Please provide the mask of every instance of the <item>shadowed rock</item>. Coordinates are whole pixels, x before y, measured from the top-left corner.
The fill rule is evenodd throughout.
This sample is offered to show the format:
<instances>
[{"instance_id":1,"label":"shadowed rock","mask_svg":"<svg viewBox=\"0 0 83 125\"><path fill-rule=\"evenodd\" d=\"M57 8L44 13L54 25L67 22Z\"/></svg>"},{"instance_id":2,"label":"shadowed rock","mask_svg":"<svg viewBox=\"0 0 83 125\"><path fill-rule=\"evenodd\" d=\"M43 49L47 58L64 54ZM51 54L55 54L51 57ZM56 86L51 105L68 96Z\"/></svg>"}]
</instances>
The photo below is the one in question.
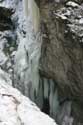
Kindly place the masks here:
<instances>
[{"instance_id":1,"label":"shadowed rock","mask_svg":"<svg viewBox=\"0 0 83 125\"><path fill-rule=\"evenodd\" d=\"M14 14L14 10L12 9L7 8L3 7L0 7L0 31L9 30L13 29L14 27L13 23L11 19L12 14Z\"/></svg>"}]
</instances>

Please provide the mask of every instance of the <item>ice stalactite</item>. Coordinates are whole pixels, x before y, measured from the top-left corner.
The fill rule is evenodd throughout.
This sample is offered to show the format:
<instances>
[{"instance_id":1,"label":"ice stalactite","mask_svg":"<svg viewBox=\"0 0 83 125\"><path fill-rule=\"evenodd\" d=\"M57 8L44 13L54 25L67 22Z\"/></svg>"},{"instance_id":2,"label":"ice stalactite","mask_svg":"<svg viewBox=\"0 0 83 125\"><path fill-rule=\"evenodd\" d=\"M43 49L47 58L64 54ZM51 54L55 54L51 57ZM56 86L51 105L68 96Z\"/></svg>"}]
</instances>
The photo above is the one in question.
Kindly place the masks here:
<instances>
[{"instance_id":1,"label":"ice stalactite","mask_svg":"<svg viewBox=\"0 0 83 125\"><path fill-rule=\"evenodd\" d=\"M40 79L39 85L38 94L35 100L37 100L34 102L36 102L39 107L40 107L42 111L48 114L55 119L57 112L57 111L59 107L58 95L57 90L57 86L55 82L53 81L55 80L44 78L43 77L41 78Z\"/></svg>"},{"instance_id":2,"label":"ice stalactite","mask_svg":"<svg viewBox=\"0 0 83 125\"><path fill-rule=\"evenodd\" d=\"M58 96L57 87L54 81L52 79L50 82L50 95L49 99L50 105L50 115L55 118L56 116L57 110L59 105Z\"/></svg>"}]
</instances>

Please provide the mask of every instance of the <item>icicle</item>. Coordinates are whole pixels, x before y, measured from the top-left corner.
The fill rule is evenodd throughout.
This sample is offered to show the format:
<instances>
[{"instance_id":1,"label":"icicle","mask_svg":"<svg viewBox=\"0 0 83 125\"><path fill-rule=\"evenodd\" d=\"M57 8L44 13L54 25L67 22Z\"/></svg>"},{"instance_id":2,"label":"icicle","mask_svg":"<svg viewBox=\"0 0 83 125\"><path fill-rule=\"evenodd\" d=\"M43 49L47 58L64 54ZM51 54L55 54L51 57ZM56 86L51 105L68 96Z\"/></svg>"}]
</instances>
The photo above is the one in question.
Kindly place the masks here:
<instances>
[{"instance_id":1,"label":"icicle","mask_svg":"<svg viewBox=\"0 0 83 125\"><path fill-rule=\"evenodd\" d=\"M50 80L50 95L49 99L50 105L50 115L53 117L55 117L57 112L57 109L59 105L58 97L57 88L54 87L56 86L53 80Z\"/></svg>"},{"instance_id":2,"label":"icicle","mask_svg":"<svg viewBox=\"0 0 83 125\"><path fill-rule=\"evenodd\" d=\"M40 79L38 91L38 94L36 99L36 103L40 108L41 110L43 107L43 103L44 99L43 94L44 94L43 90L44 92L43 87L43 79Z\"/></svg>"},{"instance_id":3,"label":"icicle","mask_svg":"<svg viewBox=\"0 0 83 125\"><path fill-rule=\"evenodd\" d=\"M50 109L50 114L52 117L53 111L53 101L54 89L54 84L52 80L50 82L50 93L49 97Z\"/></svg>"},{"instance_id":4,"label":"icicle","mask_svg":"<svg viewBox=\"0 0 83 125\"><path fill-rule=\"evenodd\" d=\"M58 110L59 104L58 95L57 88L54 93L53 100L53 108L52 106L53 112L53 117L55 118Z\"/></svg>"},{"instance_id":5,"label":"icicle","mask_svg":"<svg viewBox=\"0 0 83 125\"><path fill-rule=\"evenodd\" d=\"M44 78L44 84L43 82L44 86L44 98L47 98L48 100L49 92L49 86L48 79Z\"/></svg>"}]
</instances>

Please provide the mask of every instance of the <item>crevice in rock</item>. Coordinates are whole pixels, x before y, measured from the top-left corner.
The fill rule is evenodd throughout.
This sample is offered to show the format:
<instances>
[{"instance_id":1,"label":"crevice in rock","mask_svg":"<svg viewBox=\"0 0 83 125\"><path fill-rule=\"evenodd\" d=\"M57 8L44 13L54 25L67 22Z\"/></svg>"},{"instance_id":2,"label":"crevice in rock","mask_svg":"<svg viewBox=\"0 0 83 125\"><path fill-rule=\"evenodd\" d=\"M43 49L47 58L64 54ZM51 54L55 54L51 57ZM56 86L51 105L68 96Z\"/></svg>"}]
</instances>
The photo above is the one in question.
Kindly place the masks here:
<instances>
[{"instance_id":1,"label":"crevice in rock","mask_svg":"<svg viewBox=\"0 0 83 125\"><path fill-rule=\"evenodd\" d=\"M49 115L50 115L50 108L49 101L46 97L46 99L44 99L43 104L43 108L41 110L45 113Z\"/></svg>"}]
</instances>

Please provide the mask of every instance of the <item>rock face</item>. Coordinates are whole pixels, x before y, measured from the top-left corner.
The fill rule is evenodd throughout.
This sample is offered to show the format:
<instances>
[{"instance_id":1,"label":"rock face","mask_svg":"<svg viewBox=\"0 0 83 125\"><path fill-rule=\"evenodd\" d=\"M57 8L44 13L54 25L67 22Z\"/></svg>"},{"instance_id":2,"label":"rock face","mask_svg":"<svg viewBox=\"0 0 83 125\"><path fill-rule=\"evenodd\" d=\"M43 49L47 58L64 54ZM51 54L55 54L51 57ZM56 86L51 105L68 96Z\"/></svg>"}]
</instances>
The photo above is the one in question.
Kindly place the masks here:
<instances>
[{"instance_id":1,"label":"rock face","mask_svg":"<svg viewBox=\"0 0 83 125\"><path fill-rule=\"evenodd\" d=\"M11 21L11 16L14 12L12 9L3 7L0 7L0 16L1 14L0 19L0 31L9 30L13 30L14 29L13 25L14 27L12 20Z\"/></svg>"},{"instance_id":2,"label":"rock face","mask_svg":"<svg viewBox=\"0 0 83 125\"><path fill-rule=\"evenodd\" d=\"M39 119L42 115L38 108L34 105L31 101L23 96L15 89L14 89L3 82L9 83L20 90L23 94L31 98L43 111L51 116L56 120L59 125L76 125L83 124L83 107L82 109L83 101L83 42L83 4L82 0L70 0L72 1L66 0L28 0L26 6L26 10L27 19L24 14L23 7L23 0L4 0L0 2L0 13L1 17L0 22L0 66L3 70L10 74L4 74L11 78L11 80L7 80L4 76L2 71L0 71L0 83L1 81L0 88L0 107L4 107L3 110L5 112L3 116L0 115L1 120L1 124L5 124L4 121L8 124L17 125L24 124L25 125L29 124L30 119L30 124L34 124L39 125L43 123ZM38 119L34 121L33 119L37 117L32 114L36 114L36 110L31 114L32 109L36 108L41 116L37 114ZM38 32L39 24L40 20L40 25L41 33ZM42 124L50 124L49 120ZM11 112L6 112L5 108L6 109ZM28 109L30 114L26 113ZM46 120L48 116L44 115ZM40 34L42 37L42 43L41 41ZM32 108L24 108L29 106L28 105ZM7 119L3 119L8 115ZM28 21L26 25L26 20ZM15 116L12 115L15 114Z\"/></svg>"},{"instance_id":3,"label":"rock face","mask_svg":"<svg viewBox=\"0 0 83 125\"><path fill-rule=\"evenodd\" d=\"M19 37L20 35L24 37L25 37L26 32L25 23L25 18L21 18L23 17L23 8L22 4L23 5L22 1L18 0L14 1L15 0L10 1L8 0L2 0L4 1L0 1L0 67L11 75L12 76L11 77L15 75L12 75L14 72L13 67L14 69L14 59L15 55L18 45L19 41L20 41Z\"/></svg>"},{"instance_id":4,"label":"rock face","mask_svg":"<svg viewBox=\"0 0 83 125\"><path fill-rule=\"evenodd\" d=\"M59 4L52 0L52 1L49 0L49 2L41 1L40 2L41 19L42 35L42 40L43 40L41 52L40 64L39 69L41 77L43 76L44 77L53 79L56 81L58 88L59 100L61 103L61 105L65 105L63 104L68 100L70 100L72 102L71 107L71 116L75 117L74 118L74 120L73 124L77 125L81 123L82 125L83 121L83 107L82 109L83 101L83 8L82 1L78 1L77 3L73 1L68 1L59 2Z\"/></svg>"},{"instance_id":5,"label":"rock face","mask_svg":"<svg viewBox=\"0 0 83 125\"><path fill-rule=\"evenodd\" d=\"M28 99L30 98L25 97L17 90L11 86L10 85L11 80L9 80L9 78L7 74L5 74L0 68L0 125L44 125L42 124L51 125L56 125L56 123L48 116L41 112L37 106L32 102Z\"/></svg>"}]
</instances>

